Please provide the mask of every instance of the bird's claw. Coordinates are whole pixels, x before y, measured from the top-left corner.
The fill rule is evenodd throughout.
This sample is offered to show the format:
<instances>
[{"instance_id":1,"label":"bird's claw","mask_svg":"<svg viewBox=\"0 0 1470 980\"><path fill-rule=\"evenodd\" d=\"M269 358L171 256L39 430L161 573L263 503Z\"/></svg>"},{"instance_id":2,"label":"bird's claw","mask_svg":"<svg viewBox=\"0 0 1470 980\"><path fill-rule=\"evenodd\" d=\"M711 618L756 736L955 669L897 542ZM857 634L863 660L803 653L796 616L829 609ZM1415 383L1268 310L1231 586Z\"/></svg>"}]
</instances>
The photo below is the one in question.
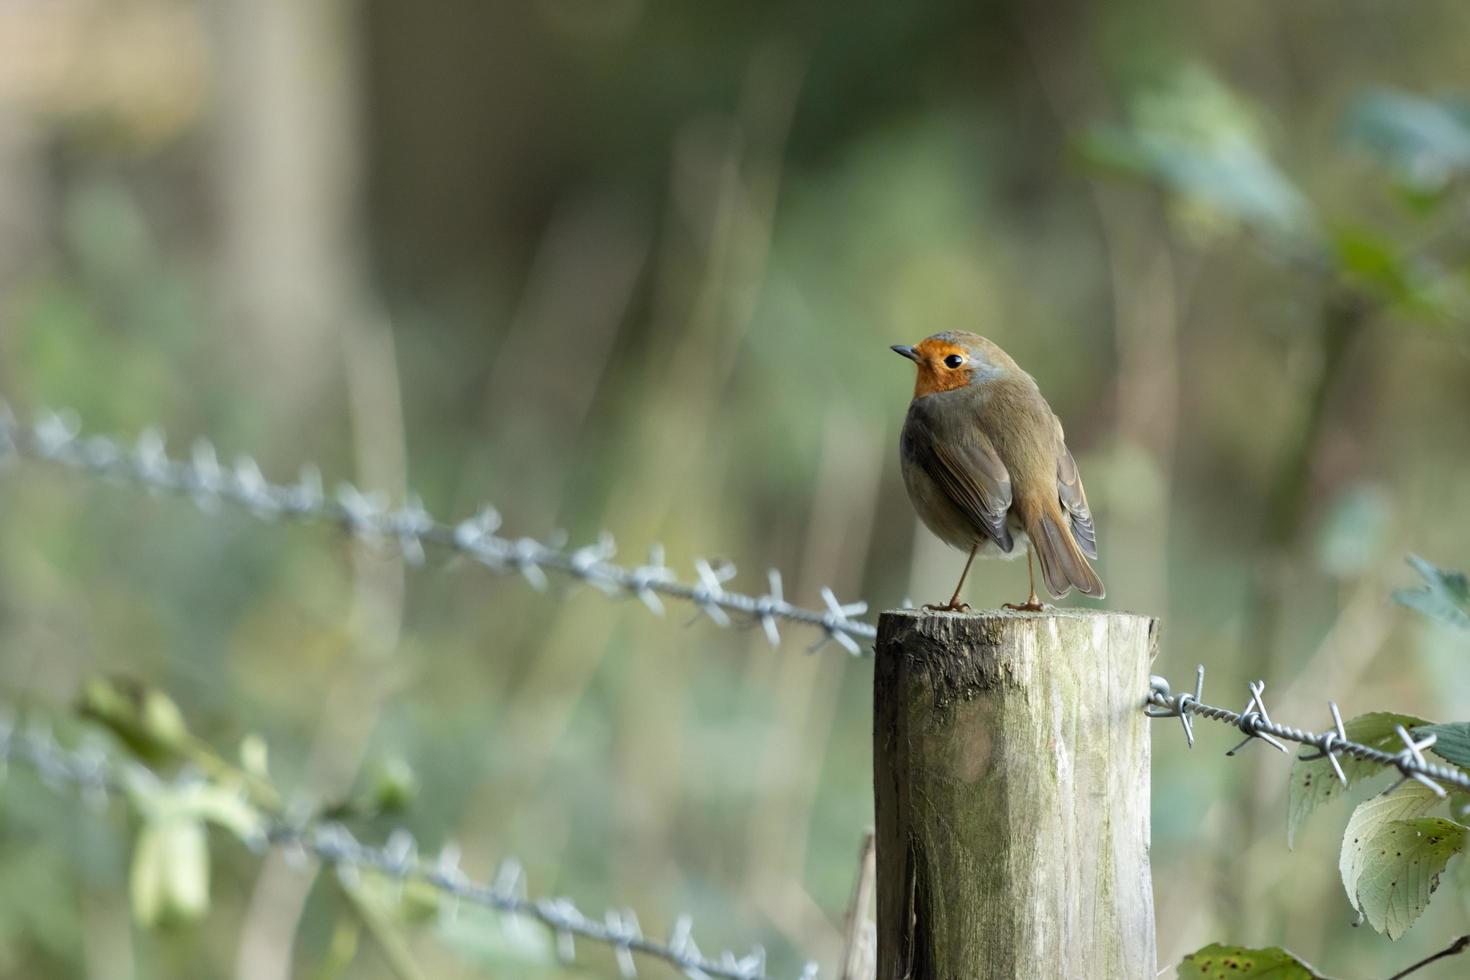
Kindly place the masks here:
<instances>
[{"instance_id":1,"label":"bird's claw","mask_svg":"<svg viewBox=\"0 0 1470 980\"><path fill-rule=\"evenodd\" d=\"M1034 597L1021 604L1004 603L1003 608L1014 611L1039 612L1046 610L1049 606Z\"/></svg>"},{"instance_id":2,"label":"bird's claw","mask_svg":"<svg viewBox=\"0 0 1470 980\"><path fill-rule=\"evenodd\" d=\"M937 611L962 613L969 612L971 608L967 603L950 602L945 604L926 604L921 607L926 611Z\"/></svg>"}]
</instances>

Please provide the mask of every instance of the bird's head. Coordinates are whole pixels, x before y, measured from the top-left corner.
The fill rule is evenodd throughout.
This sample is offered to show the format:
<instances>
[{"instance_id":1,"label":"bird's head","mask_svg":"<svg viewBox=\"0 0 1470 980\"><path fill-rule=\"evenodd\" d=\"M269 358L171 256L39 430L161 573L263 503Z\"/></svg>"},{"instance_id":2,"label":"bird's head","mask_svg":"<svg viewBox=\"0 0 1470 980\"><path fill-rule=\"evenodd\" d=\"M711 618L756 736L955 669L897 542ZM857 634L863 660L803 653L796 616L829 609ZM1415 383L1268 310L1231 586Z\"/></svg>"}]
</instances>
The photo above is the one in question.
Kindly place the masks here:
<instances>
[{"instance_id":1,"label":"bird's head","mask_svg":"<svg viewBox=\"0 0 1470 980\"><path fill-rule=\"evenodd\" d=\"M954 331L934 335L913 346L895 344L891 349L917 364L917 375L914 393L915 398L980 384L1002 374L1015 363L994 343L976 334Z\"/></svg>"}]
</instances>

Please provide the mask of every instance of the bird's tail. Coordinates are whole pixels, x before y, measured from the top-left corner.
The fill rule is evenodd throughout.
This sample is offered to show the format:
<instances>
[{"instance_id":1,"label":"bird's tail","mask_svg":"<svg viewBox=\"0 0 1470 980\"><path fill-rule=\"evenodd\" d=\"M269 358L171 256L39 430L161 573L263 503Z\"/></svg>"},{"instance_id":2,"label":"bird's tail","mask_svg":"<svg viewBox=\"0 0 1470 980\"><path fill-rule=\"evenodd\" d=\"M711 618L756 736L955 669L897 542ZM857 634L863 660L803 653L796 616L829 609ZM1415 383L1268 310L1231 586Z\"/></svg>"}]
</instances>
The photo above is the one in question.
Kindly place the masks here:
<instances>
[{"instance_id":1,"label":"bird's tail","mask_svg":"<svg viewBox=\"0 0 1470 980\"><path fill-rule=\"evenodd\" d=\"M1104 585L1089 563L1060 514L1045 512L1026 527L1030 543L1039 560L1047 589L1056 599L1065 596L1074 586L1085 595L1101 599L1105 594Z\"/></svg>"}]
</instances>

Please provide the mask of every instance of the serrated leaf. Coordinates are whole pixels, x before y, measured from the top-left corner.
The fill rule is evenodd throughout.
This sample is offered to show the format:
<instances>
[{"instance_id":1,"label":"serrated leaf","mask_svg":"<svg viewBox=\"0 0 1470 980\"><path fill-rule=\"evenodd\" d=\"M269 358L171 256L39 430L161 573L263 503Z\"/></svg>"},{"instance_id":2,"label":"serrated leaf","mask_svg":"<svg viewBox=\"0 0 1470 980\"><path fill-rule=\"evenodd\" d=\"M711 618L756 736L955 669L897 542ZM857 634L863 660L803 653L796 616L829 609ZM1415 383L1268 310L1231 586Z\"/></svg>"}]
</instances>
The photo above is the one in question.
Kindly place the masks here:
<instances>
[{"instance_id":1,"label":"serrated leaf","mask_svg":"<svg viewBox=\"0 0 1470 980\"><path fill-rule=\"evenodd\" d=\"M173 926L197 921L207 912L209 900L209 859L204 825L201 820L170 818L144 822L136 840L130 876L130 894L135 920L144 928Z\"/></svg>"},{"instance_id":2,"label":"serrated leaf","mask_svg":"<svg viewBox=\"0 0 1470 980\"><path fill-rule=\"evenodd\" d=\"M1425 734L1434 734L1437 738L1430 750L1450 763L1462 767L1470 768L1470 722L1425 725L1412 730L1416 738Z\"/></svg>"},{"instance_id":3,"label":"serrated leaf","mask_svg":"<svg viewBox=\"0 0 1470 980\"><path fill-rule=\"evenodd\" d=\"M1410 555L1408 561L1425 579L1425 586L1395 590L1393 596L1394 600L1419 612L1438 622L1461 630L1470 631L1470 583L1465 574L1442 569L1415 555Z\"/></svg>"},{"instance_id":4,"label":"serrated leaf","mask_svg":"<svg viewBox=\"0 0 1470 980\"><path fill-rule=\"evenodd\" d=\"M1355 808L1345 830L1339 858L1339 868L1341 879L1350 902L1356 910L1360 908L1357 898L1357 887L1365 862L1372 863L1376 836L1388 823L1425 816L1440 800L1431 790L1412 780L1390 794L1377 796L1363 802Z\"/></svg>"},{"instance_id":5,"label":"serrated leaf","mask_svg":"<svg viewBox=\"0 0 1470 980\"><path fill-rule=\"evenodd\" d=\"M1228 977L1232 980L1326 980L1304 961L1287 951L1278 947L1256 949L1218 944L1212 944L1184 957L1177 969L1178 980L1216 980L1221 977Z\"/></svg>"},{"instance_id":6,"label":"serrated leaf","mask_svg":"<svg viewBox=\"0 0 1470 980\"><path fill-rule=\"evenodd\" d=\"M1387 822L1368 843L1356 885L1358 904L1370 926L1394 939L1401 937L1424 910L1447 862L1465 847L1467 827L1437 816Z\"/></svg>"},{"instance_id":7,"label":"serrated leaf","mask_svg":"<svg viewBox=\"0 0 1470 980\"><path fill-rule=\"evenodd\" d=\"M1343 795L1346 790L1337 779L1329 761L1323 758L1313 761L1295 760L1291 769L1288 804L1288 847L1293 846L1295 834L1309 815L1318 807ZM1394 728L1400 724L1408 729L1427 724L1426 720L1411 715L1383 712L1374 712L1355 717L1345 723L1344 728L1350 740L1385 750L1403 748ZM1339 754L1338 760L1351 785L1383 770L1380 765Z\"/></svg>"}]
</instances>

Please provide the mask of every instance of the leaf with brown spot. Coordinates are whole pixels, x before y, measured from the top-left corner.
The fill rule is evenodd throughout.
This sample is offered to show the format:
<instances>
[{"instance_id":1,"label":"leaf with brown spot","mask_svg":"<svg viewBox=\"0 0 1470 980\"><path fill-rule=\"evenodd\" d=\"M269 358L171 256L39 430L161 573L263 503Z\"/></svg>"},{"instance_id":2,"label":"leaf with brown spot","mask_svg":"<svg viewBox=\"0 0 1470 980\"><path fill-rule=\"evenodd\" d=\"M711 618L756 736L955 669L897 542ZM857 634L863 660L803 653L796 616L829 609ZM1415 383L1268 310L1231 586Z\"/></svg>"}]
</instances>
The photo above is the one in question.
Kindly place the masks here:
<instances>
[{"instance_id":1,"label":"leaf with brown spot","mask_svg":"<svg viewBox=\"0 0 1470 980\"><path fill-rule=\"evenodd\" d=\"M1439 798L1428 788L1412 780L1390 794L1376 796L1359 804L1354 810L1345 830L1340 853L1339 868L1343 885L1354 908L1358 909L1357 884L1365 865L1373 862L1373 849L1378 833L1390 822L1414 819L1425 815L1439 802Z\"/></svg>"},{"instance_id":2,"label":"leaf with brown spot","mask_svg":"<svg viewBox=\"0 0 1470 980\"><path fill-rule=\"evenodd\" d=\"M1211 944L1184 957L1177 969L1178 980L1299 980L1326 980L1304 961L1287 951L1278 947L1256 949L1218 944Z\"/></svg>"},{"instance_id":3,"label":"leaf with brown spot","mask_svg":"<svg viewBox=\"0 0 1470 980\"><path fill-rule=\"evenodd\" d=\"M1447 862L1465 847L1467 828L1451 820L1435 817L1422 817L1415 819L1386 821L1371 837L1364 838L1362 866L1355 883L1356 903L1372 927L1394 939L1401 937L1424 910Z\"/></svg>"}]
</instances>

